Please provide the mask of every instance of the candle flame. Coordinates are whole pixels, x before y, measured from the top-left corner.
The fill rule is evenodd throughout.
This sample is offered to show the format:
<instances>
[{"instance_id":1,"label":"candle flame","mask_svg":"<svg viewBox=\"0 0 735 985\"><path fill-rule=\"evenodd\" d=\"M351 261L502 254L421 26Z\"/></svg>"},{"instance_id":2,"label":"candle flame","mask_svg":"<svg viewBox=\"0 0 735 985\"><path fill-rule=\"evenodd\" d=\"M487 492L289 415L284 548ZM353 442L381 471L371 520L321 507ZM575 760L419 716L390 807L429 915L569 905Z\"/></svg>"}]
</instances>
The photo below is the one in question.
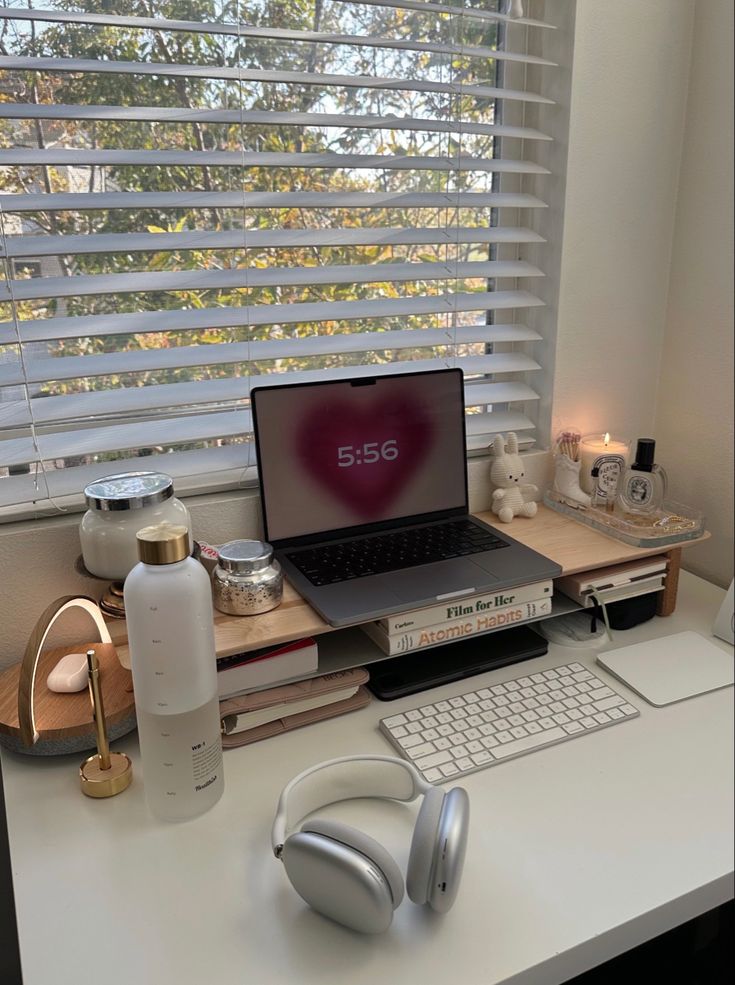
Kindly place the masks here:
<instances>
[{"instance_id":1,"label":"candle flame","mask_svg":"<svg viewBox=\"0 0 735 985\"><path fill-rule=\"evenodd\" d=\"M609 444L610 440L610 435L609 433L605 433L604 438L604 445L606 446Z\"/></svg>"}]
</instances>

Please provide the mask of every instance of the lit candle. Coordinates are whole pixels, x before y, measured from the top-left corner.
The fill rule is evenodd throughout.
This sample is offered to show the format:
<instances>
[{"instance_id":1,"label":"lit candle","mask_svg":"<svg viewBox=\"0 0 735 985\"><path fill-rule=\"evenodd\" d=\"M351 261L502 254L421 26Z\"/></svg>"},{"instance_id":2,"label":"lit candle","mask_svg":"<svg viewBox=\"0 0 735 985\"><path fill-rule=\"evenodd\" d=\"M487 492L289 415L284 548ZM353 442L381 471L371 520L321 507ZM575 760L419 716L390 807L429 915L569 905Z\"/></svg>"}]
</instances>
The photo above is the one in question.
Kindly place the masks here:
<instances>
[{"instance_id":1,"label":"lit candle","mask_svg":"<svg viewBox=\"0 0 735 985\"><path fill-rule=\"evenodd\" d=\"M596 484L599 493L606 494L610 501L614 500L617 479L627 465L629 450L629 442L623 439L612 437L609 433L584 436L581 440L580 449L580 485L585 492L592 494ZM599 470L597 476L593 477L593 469Z\"/></svg>"}]
</instances>

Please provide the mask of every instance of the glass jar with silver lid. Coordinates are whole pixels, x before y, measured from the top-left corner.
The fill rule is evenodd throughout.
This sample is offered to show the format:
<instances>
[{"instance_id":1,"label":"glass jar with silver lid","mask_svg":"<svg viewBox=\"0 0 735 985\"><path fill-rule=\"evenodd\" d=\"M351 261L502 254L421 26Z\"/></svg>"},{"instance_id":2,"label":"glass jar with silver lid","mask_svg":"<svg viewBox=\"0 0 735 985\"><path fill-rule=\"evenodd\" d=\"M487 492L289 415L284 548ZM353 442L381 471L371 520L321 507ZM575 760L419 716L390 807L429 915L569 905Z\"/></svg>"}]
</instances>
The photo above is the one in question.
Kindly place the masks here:
<instances>
[{"instance_id":1,"label":"glass jar with silver lid","mask_svg":"<svg viewBox=\"0 0 735 985\"><path fill-rule=\"evenodd\" d=\"M138 471L105 476L89 484L84 491L88 509L81 520L80 537L84 565L90 573L101 578L123 580L138 562L136 533L144 527L162 522L187 526L191 548L191 521L187 507L174 496L173 478L165 474L149 471Z\"/></svg>"},{"instance_id":2,"label":"glass jar with silver lid","mask_svg":"<svg viewBox=\"0 0 735 985\"><path fill-rule=\"evenodd\" d=\"M234 615L252 615L268 611L277 607L282 600L283 578L280 564L274 559L272 546L259 540L236 540L223 545L218 551L218 563L212 574L215 606L219 611Z\"/></svg>"}]
</instances>

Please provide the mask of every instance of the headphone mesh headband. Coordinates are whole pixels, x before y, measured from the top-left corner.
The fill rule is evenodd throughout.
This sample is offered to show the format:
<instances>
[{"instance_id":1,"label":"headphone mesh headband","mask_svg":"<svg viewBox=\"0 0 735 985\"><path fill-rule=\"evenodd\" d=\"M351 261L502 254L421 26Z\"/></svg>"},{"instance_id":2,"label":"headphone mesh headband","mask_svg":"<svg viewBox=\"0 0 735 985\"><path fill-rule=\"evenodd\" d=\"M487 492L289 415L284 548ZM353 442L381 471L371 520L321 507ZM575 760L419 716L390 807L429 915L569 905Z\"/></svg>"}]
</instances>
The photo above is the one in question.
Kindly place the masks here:
<instances>
[{"instance_id":1,"label":"headphone mesh headband","mask_svg":"<svg viewBox=\"0 0 735 985\"><path fill-rule=\"evenodd\" d=\"M274 852L287 836L302 819L317 809L338 801L359 798L378 798L411 801L430 787L407 762L391 757L348 757L322 763L294 778L281 793L272 833Z\"/></svg>"}]
</instances>

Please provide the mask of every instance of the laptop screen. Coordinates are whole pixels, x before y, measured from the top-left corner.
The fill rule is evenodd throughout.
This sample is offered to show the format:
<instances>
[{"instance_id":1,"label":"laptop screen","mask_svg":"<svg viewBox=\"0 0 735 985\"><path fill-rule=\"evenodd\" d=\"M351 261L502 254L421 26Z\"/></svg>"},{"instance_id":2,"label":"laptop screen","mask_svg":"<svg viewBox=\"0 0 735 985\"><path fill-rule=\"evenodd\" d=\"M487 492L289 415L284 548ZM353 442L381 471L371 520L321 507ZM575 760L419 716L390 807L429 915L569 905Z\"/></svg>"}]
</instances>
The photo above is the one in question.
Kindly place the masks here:
<instances>
[{"instance_id":1,"label":"laptop screen","mask_svg":"<svg viewBox=\"0 0 735 985\"><path fill-rule=\"evenodd\" d=\"M466 478L463 379L460 369L434 371L308 384L281 385L253 389L252 399L266 535L271 542L466 507Z\"/></svg>"}]
</instances>

